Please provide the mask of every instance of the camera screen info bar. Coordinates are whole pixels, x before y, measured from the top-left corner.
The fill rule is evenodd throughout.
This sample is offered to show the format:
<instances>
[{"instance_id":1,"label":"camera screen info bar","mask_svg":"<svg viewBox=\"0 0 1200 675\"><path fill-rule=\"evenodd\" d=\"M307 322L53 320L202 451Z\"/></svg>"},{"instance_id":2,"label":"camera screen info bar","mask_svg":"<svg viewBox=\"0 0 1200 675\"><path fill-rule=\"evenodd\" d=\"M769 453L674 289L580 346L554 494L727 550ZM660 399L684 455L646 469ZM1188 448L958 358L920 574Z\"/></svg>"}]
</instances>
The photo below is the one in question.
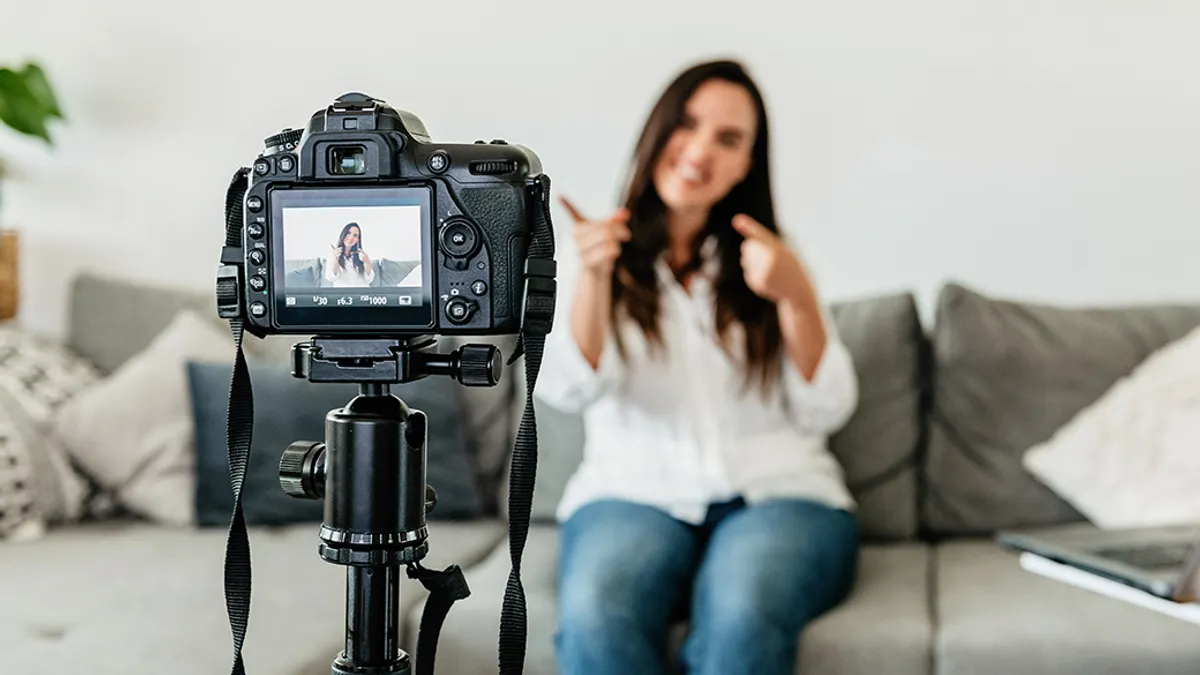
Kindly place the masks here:
<instances>
[{"instance_id":1,"label":"camera screen info bar","mask_svg":"<svg viewBox=\"0 0 1200 675\"><path fill-rule=\"evenodd\" d=\"M286 294L284 304L288 307L306 308L317 307L371 307L386 306L390 307L411 306L420 306L422 302L421 296L416 294L395 294L341 292L324 294Z\"/></svg>"}]
</instances>

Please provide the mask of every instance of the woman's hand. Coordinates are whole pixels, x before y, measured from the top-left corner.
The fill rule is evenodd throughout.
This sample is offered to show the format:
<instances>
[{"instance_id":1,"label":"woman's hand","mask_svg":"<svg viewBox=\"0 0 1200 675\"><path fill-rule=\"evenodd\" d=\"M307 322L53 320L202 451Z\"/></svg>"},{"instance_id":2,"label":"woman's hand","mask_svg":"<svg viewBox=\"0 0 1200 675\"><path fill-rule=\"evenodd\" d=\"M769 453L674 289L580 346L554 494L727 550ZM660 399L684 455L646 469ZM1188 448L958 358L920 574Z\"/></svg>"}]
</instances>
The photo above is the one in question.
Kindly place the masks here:
<instances>
[{"instance_id":1,"label":"woman's hand","mask_svg":"<svg viewBox=\"0 0 1200 675\"><path fill-rule=\"evenodd\" d=\"M782 239L749 216L740 213L732 219L733 228L745 237L741 247L741 260L744 277L748 287L759 296L777 303L785 303L807 306L816 299L811 278L797 256Z\"/></svg>"},{"instance_id":2,"label":"woman's hand","mask_svg":"<svg viewBox=\"0 0 1200 675\"><path fill-rule=\"evenodd\" d=\"M568 211L574 221L573 234L583 270L596 276L606 279L610 278L615 262L620 252L622 243L629 240L631 233L627 224L630 215L627 209L621 208L607 218L600 220L591 220L583 216L568 199L560 197L560 201Z\"/></svg>"},{"instance_id":3,"label":"woman's hand","mask_svg":"<svg viewBox=\"0 0 1200 675\"><path fill-rule=\"evenodd\" d=\"M362 262L367 266L371 266L371 261L370 257L366 254L364 250L358 248L357 254Z\"/></svg>"}]
</instances>

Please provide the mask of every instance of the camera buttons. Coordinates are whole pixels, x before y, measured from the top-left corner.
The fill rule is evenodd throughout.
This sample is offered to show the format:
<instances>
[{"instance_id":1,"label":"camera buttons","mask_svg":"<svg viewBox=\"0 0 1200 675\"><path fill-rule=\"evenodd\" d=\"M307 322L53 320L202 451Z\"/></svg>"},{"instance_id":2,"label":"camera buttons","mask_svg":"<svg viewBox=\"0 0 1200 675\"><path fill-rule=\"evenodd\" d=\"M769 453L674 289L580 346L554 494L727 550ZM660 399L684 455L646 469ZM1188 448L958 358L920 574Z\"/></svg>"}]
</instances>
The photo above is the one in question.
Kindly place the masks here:
<instances>
[{"instance_id":1,"label":"camera buttons","mask_svg":"<svg viewBox=\"0 0 1200 675\"><path fill-rule=\"evenodd\" d=\"M441 173L448 169L450 165L450 160L446 152L438 150L428 158L427 163L430 170L436 173Z\"/></svg>"},{"instance_id":2,"label":"camera buttons","mask_svg":"<svg viewBox=\"0 0 1200 675\"><path fill-rule=\"evenodd\" d=\"M487 290L487 284L481 280L477 280L472 283L470 287L472 292L477 296L481 296L485 294Z\"/></svg>"},{"instance_id":3,"label":"camera buttons","mask_svg":"<svg viewBox=\"0 0 1200 675\"><path fill-rule=\"evenodd\" d=\"M277 165L280 172L285 173L291 173L295 167L295 161L293 157L289 155L284 155L277 160Z\"/></svg>"},{"instance_id":4,"label":"camera buttons","mask_svg":"<svg viewBox=\"0 0 1200 675\"><path fill-rule=\"evenodd\" d=\"M490 143L490 144L497 145L506 145L508 144L506 140L502 139L492 139Z\"/></svg>"},{"instance_id":5,"label":"camera buttons","mask_svg":"<svg viewBox=\"0 0 1200 675\"><path fill-rule=\"evenodd\" d=\"M260 249L252 249L249 253L249 261L254 265L262 265L265 261L265 253Z\"/></svg>"},{"instance_id":6,"label":"camera buttons","mask_svg":"<svg viewBox=\"0 0 1200 675\"><path fill-rule=\"evenodd\" d=\"M250 304L249 308L252 315L256 317L261 317L265 315L266 311L266 304L257 301Z\"/></svg>"},{"instance_id":7,"label":"camera buttons","mask_svg":"<svg viewBox=\"0 0 1200 675\"><path fill-rule=\"evenodd\" d=\"M264 277L260 275L256 275L249 278L248 284L251 289L255 291L262 291L266 286L266 281Z\"/></svg>"},{"instance_id":8,"label":"camera buttons","mask_svg":"<svg viewBox=\"0 0 1200 675\"><path fill-rule=\"evenodd\" d=\"M265 159L261 159L256 161L254 167L255 172L259 175L266 175L270 170L270 163Z\"/></svg>"},{"instance_id":9,"label":"camera buttons","mask_svg":"<svg viewBox=\"0 0 1200 675\"><path fill-rule=\"evenodd\" d=\"M258 212L262 210L263 206L263 202L261 198L257 196L252 196L247 199L246 206L252 212Z\"/></svg>"},{"instance_id":10,"label":"camera buttons","mask_svg":"<svg viewBox=\"0 0 1200 675\"><path fill-rule=\"evenodd\" d=\"M451 219L443 228L440 237L441 248L449 256L457 258L466 258L474 254L477 249L479 239L474 228L470 222L461 218Z\"/></svg>"},{"instance_id":11,"label":"camera buttons","mask_svg":"<svg viewBox=\"0 0 1200 675\"><path fill-rule=\"evenodd\" d=\"M461 296L456 296L447 302L445 306L445 312L450 321L456 324L462 324L467 322L470 318L476 306L475 303L465 299Z\"/></svg>"},{"instance_id":12,"label":"camera buttons","mask_svg":"<svg viewBox=\"0 0 1200 675\"><path fill-rule=\"evenodd\" d=\"M247 226L247 231L250 237L254 239L261 239L265 233L263 226L259 223L252 223Z\"/></svg>"}]
</instances>

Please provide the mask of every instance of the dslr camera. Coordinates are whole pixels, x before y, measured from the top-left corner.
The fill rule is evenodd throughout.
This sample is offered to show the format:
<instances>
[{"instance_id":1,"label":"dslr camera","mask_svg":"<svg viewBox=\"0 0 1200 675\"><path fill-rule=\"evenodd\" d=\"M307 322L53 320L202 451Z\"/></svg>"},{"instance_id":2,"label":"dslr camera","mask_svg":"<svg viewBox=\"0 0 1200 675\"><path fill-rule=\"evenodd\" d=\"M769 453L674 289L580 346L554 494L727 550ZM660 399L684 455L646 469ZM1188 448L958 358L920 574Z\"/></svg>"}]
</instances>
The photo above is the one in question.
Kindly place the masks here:
<instances>
[{"instance_id":1,"label":"dslr camera","mask_svg":"<svg viewBox=\"0 0 1200 675\"><path fill-rule=\"evenodd\" d=\"M285 450L278 466L282 491L295 497L325 500L317 553L326 561L347 567L346 644L330 666L332 675L411 675L411 657L399 647L399 581L402 567L430 591L418 638L416 675L431 675L440 625L450 604L470 593L460 567L431 570L420 564L429 548L426 514L436 503L436 493L426 482L427 416L390 392L389 386L442 374L469 386L493 386L499 382L501 363L496 345L464 345L448 355L437 353L435 336L518 335L509 363L525 355L526 404L513 449L509 486L510 553L513 565L502 611L500 658L502 673L521 673L526 631L520 562L533 494L537 446L532 400L546 335L552 329L556 293L553 226L550 219L549 182L534 151L502 140L459 144L434 143L417 116L360 93L348 93L312 114L304 130L288 128L269 138L252 165L236 171L226 194L224 244L217 272L217 313L229 322L238 350L231 379L228 424L228 454L234 505L226 551L226 599L235 646L234 675L245 674L241 653L249 613L250 555L240 496L250 453L254 409L249 370L241 348L243 334L312 336L292 349L292 375L314 382L357 383L359 394L324 417L325 442L297 441Z\"/></svg>"},{"instance_id":2,"label":"dslr camera","mask_svg":"<svg viewBox=\"0 0 1200 675\"><path fill-rule=\"evenodd\" d=\"M239 285L238 307L227 300L219 310L223 317L243 316L246 332L261 337L272 334L371 335L514 335L520 331L524 306L527 255L537 203L541 162L532 150L497 139L466 144L433 143L419 117L361 93L347 93L312 115L305 130L287 129L265 140L266 150L253 162L245 194L240 259L226 261L218 276Z\"/></svg>"}]
</instances>

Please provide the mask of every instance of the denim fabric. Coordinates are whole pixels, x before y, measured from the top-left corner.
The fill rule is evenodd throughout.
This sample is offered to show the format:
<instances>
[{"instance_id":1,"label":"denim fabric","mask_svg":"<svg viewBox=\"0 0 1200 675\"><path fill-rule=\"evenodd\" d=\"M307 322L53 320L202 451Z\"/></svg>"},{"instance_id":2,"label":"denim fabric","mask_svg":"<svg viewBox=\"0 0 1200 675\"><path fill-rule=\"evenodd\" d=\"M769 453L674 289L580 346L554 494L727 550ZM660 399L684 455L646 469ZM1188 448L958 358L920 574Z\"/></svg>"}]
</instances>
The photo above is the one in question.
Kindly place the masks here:
<instances>
[{"instance_id":1,"label":"denim fabric","mask_svg":"<svg viewBox=\"0 0 1200 675\"><path fill-rule=\"evenodd\" d=\"M594 501L580 508L562 526L562 551L559 566L559 626L555 639L558 666L562 675L637 675L668 672L675 661L689 675L782 675L794 673L799 635L806 624L844 599L853 585L858 559L858 531L852 513L805 500L778 499L747 505L741 499L710 506L705 522L695 527L650 506L615 500ZM667 654L669 626L678 619L689 622L689 634L678 655Z\"/></svg>"}]
</instances>

